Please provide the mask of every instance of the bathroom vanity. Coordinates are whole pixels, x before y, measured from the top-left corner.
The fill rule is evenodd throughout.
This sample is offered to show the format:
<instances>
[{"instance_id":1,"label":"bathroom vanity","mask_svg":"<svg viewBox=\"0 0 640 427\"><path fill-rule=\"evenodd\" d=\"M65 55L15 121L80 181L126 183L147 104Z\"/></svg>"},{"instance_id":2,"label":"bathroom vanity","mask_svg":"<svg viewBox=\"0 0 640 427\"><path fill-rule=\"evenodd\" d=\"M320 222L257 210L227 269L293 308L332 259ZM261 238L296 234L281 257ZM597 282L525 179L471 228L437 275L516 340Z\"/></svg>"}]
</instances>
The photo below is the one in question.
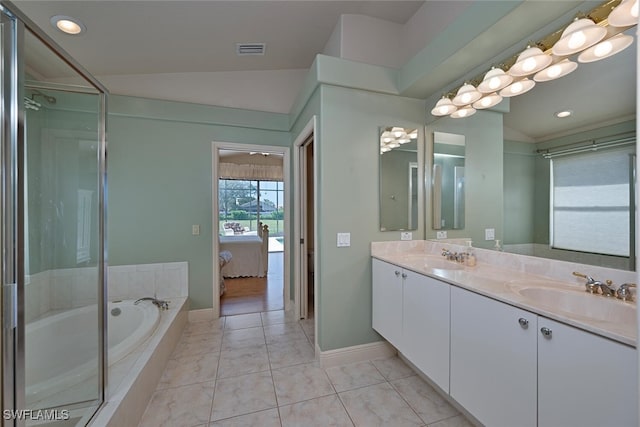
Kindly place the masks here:
<instances>
[{"instance_id":1,"label":"bathroom vanity","mask_svg":"<svg viewBox=\"0 0 640 427\"><path fill-rule=\"evenodd\" d=\"M572 276L571 271L582 268L599 280L612 279L617 286L634 275L625 272L476 249L478 264L472 268L440 256L443 248L462 251L464 247L431 242L372 242L372 326L407 359L446 394L485 426L638 426L638 386L636 344L636 304L585 292L584 280ZM599 274L612 274L612 277L595 277Z\"/></svg>"}]
</instances>

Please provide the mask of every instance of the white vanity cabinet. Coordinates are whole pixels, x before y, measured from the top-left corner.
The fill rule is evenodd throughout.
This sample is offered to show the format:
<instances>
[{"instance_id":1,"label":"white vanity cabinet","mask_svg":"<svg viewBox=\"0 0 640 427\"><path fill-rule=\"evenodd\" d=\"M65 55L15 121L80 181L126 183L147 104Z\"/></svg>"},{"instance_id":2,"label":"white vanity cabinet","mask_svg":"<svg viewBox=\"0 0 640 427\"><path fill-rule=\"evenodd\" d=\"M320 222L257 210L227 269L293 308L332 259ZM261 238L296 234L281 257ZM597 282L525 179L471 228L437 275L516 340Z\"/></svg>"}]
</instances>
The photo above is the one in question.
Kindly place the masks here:
<instances>
[{"instance_id":1,"label":"white vanity cabinet","mask_svg":"<svg viewBox=\"0 0 640 427\"><path fill-rule=\"evenodd\" d=\"M539 427L588 427L613 426L617 427L638 426L637 354L634 348L616 342L543 317L538 318L538 423ZM540 332L543 327L546 334Z\"/></svg>"},{"instance_id":2,"label":"white vanity cabinet","mask_svg":"<svg viewBox=\"0 0 640 427\"><path fill-rule=\"evenodd\" d=\"M449 329L450 309L450 285L432 278L409 272L404 284L403 309L403 337L400 352L443 390L449 393L449 363L450 359L449 344L450 333Z\"/></svg>"},{"instance_id":3,"label":"white vanity cabinet","mask_svg":"<svg viewBox=\"0 0 640 427\"><path fill-rule=\"evenodd\" d=\"M373 316L373 328L392 344L413 364L445 391L449 391L449 313L450 303L449 284L431 278L373 258Z\"/></svg>"},{"instance_id":4,"label":"white vanity cabinet","mask_svg":"<svg viewBox=\"0 0 640 427\"><path fill-rule=\"evenodd\" d=\"M375 330L394 346L398 349L402 336L402 314L403 292L403 278L404 270L398 266L372 258L372 325Z\"/></svg>"},{"instance_id":5,"label":"white vanity cabinet","mask_svg":"<svg viewBox=\"0 0 640 427\"><path fill-rule=\"evenodd\" d=\"M536 315L463 289L451 286L451 332L450 395L484 425L495 427L521 427L536 426L537 397L536 390L536 352L537 340Z\"/></svg>"}]
</instances>

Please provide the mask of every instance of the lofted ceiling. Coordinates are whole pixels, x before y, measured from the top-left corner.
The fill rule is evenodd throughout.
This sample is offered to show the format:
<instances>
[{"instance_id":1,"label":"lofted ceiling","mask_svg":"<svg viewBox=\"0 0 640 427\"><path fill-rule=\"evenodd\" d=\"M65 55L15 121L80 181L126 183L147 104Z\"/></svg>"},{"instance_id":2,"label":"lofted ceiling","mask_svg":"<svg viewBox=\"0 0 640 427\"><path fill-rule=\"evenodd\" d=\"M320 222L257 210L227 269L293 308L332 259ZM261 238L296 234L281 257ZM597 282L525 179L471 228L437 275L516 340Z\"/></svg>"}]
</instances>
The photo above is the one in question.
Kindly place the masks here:
<instances>
[{"instance_id":1,"label":"lofted ceiling","mask_svg":"<svg viewBox=\"0 0 640 427\"><path fill-rule=\"evenodd\" d=\"M388 1L274 0L172 0L88 0L60 1L18 0L13 3L85 68L99 79L115 94L137 96L274 112L288 113L310 66L317 54L323 52L342 14L364 15L401 25L408 24L426 2L429 11L420 16L418 27L428 28L433 38L464 10L463 2L438 0L417 1L393 0ZM583 129L595 123L604 123L635 115L636 49L635 44L623 53L597 63L580 65L577 71L556 81L538 84L530 93L511 99L511 112L505 116L505 133L533 142L576 129ZM424 75L421 89L405 95L420 98L440 91L464 73L497 56L505 56L508 49L520 49L527 37L561 14L580 7L588 11L596 2L538 0L522 2L514 11ZM31 71L41 79L63 81L71 69L59 61L57 66L46 50L34 43L27 59ZM50 24L50 16L67 15L81 19L88 31L78 37L61 33ZM236 43L266 42L266 55L254 57L238 57L235 52ZM552 115L561 109L571 109L575 114L568 119L560 120ZM415 45L414 52L426 47Z\"/></svg>"}]
</instances>

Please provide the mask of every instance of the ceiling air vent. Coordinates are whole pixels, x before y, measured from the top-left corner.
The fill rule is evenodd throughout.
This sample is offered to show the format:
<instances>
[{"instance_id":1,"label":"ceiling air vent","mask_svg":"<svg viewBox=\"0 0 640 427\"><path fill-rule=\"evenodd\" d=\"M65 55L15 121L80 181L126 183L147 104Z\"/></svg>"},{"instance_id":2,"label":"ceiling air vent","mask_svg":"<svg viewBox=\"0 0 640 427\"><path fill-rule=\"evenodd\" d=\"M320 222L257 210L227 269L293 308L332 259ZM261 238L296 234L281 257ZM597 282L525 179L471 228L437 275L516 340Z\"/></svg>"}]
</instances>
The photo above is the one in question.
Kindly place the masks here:
<instances>
[{"instance_id":1,"label":"ceiling air vent","mask_svg":"<svg viewBox=\"0 0 640 427\"><path fill-rule=\"evenodd\" d=\"M264 55L266 44L264 43L236 43L236 52L238 56L259 55Z\"/></svg>"}]
</instances>

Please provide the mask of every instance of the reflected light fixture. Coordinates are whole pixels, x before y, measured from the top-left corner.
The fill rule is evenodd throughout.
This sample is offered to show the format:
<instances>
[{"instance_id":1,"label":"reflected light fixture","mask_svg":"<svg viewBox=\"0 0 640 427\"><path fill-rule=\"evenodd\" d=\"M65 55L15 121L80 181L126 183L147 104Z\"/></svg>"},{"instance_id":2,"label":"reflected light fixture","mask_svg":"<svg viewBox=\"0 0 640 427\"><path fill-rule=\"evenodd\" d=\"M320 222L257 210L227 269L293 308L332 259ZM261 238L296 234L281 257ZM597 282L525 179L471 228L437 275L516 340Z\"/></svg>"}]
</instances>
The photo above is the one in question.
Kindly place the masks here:
<instances>
[{"instance_id":1,"label":"reflected light fixture","mask_svg":"<svg viewBox=\"0 0 640 427\"><path fill-rule=\"evenodd\" d=\"M568 117L572 115L572 111L570 110L564 110L562 111L556 112L554 115L558 118L564 118Z\"/></svg>"},{"instance_id":2,"label":"reflected light fixture","mask_svg":"<svg viewBox=\"0 0 640 427\"><path fill-rule=\"evenodd\" d=\"M66 34L77 35L86 32L86 27L82 22L75 18L61 15L57 15L50 18L51 24L56 28Z\"/></svg>"},{"instance_id":3,"label":"reflected light fixture","mask_svg":"<svg viewBox=\"0 0 640 427\"><path fill-rule=\"evenodd\" d=\"M544 69L535 74L533 78L536 82L544 82L553 80L567 75L576 70L579 65L575 62L569 60L569 59L565 59Z\"/></svg>"},{"instance_id":4,"label":"reflected light fixture","mask_svg":"<svg viewBox=\"0 0 640 427\"><path fill-rule=\"evenodd\" d=\"M417 139L418 135L418 131L419 130L415 129L409 133L408 136L411 139Z\"/></svg>"},{"instance_id":5,"label":"reflected light fixture","mask_svg":"<svg viewBox=\"0 0 640 427\"><path fill-rule=\"evenodd\" d=\"M525 77L524 79L517 81L506 87L501 90L499 94L504 97L511 97L519 95L527 92L532 89L535 85L535 81L531 80Z\"/></svg>"},{"instance_id":6,"label":"reflected light fixture","mask_svg":"<svg viewBox=\"0 0 640 427\"><path fill-rule=\"evenodd\" d=\"M395 138L399 138L403 136L404 133L405 135L405 131L403 128L399 127L393 127L391 130L391 132Z\"/></svg>"},{"instance_id":7,"label":"reflected light fixture","mask_svg":"<svg viewBox=\"0 0 640 427\"><path fill-rule=\"evenodd\" d=\"M463 118L468 117L476 113L476 109L472 107L467 105L459 109L450 115L450 117L455 118Z\"/></svg>"},{"instance_id":8,"label":"reflected light fixture","mask_svg":"<svg viewBox=\"0 0 640 427\"><path fill-rule=\"evenodd\" d=\"M502 101L503 97L496 93L485 95L485 96L478 101L474 102L472 106L476 109L484 109L492 107L498 104Z\"/></svg>"},{"instance_id":9,"label":"reflected light fixture","mask_svg":"<svg viewBox=\"0 0 640 427\"><path fill-rule=\"evenodd\" d=\"M556 42L552 48L553 54L557 56L568 56L586 49L601 41L606 36L607 32L606 28L596 25L590 18L583 18L573 21L563 32L560 39Z\"/></svg>"},{"instance_id":10,"label":"reflected light fixture","mask_svg":"<svg viewBox=\"0 0 640 427\"><path fill-rule=\"evenodd\" d=\"M472 85L468 83L466 83L459 89L456 95L452 100L452 103L457 106L463 106L471 104L481 98L482 94Z\"/></svg>"},{"instance_id":11,"label":"reflected light fixture","mask_svg":"<svg viewBox=\"0 0 640 427\"><path fill-rule=\"evenodd\" d=\"M490 93L498 91L507 86L513 81L513 77L507 74L500 68L493 68L486 73L482 82L478 86L478 90L483 93Z\"/></svg>"},{"instance_id":12,"label":"reflected light fixture","mask_svg":"<svg viewBox=\"0 0 640 427\"><path fill-rule=\"evenodd\" d=\"M552 61L552 57L543 53L541 49L537 47L528 47L518 56L517 60L512 67L508 70L508 74L518 77L526 76L537 72L545 68L550 65Z\"/></svg>"},{"instance_id":13,"label":"reflected light fixture","mask_svg":"<svg viewBox=\"0 0 640 427\"><path fill-rule=\"evenodd\" d=\"M634 39L633 36L620 33L609 39L603 41L583 51L578 57L578 61L582 63L594 62L611 56L620 52L632 44Z\"/></svg>"},{"instance_id":14,"label":"reflected light fixture","mask_svg":"<svg viewBox=\"0 0 640 427\"><path fill-rule=\"evenodd\" d=\"M444 96L436 103L436 106L431 110L431 114L435 116L445 116L454 113L458 108L452 103L450 99Z\"/></svg>"},{"instance_id":15,"label":"reflected light fixture","mask_svg":"<svg viewBox=\"0 0 640 427\"><path fill-rule=\"evenodd\" d=\"M638 0L623 0L620 4L612 10L608 17L608 23L613 26L618 27L622 27L635 25L638 23L639 9Z\"/></svg>"}]
</instances>

